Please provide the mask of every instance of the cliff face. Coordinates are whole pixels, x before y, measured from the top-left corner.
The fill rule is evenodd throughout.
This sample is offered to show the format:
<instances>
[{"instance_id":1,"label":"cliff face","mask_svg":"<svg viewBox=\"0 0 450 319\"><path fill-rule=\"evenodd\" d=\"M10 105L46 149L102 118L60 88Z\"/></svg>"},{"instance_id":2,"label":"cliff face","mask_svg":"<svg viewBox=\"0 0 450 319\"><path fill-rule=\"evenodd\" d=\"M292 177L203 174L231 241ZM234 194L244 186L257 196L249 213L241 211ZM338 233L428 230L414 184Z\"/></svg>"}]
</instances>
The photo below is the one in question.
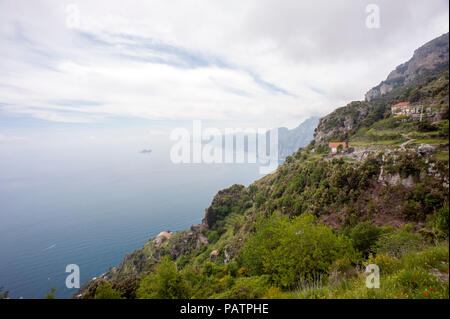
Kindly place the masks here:
<instances>
[{"instance_id":1,"label":"cliff face","mask_svg":"<svg viewBox=\"0 0 450 319\"><path fill-rule=\"evenodd\" d=\"M348 104L347 106L336 109L335 111L320 119L318 126L314 134L314 141L315 145L321 145L331 140L336 140L343 141L347 139L348 133L356 128L374 109L374 105L366 102L360 102L356 101Z\"/></svg>"},{"instance_id":2,"label":"cliff face","mask_svg":"<svg viewBox=\"0 0 450 319\"><path fill-rule=\"evenodd\" d=\"M413 57L407 62L400 65L388 75L387 79L375 87L368 91L365 95L365 100L370 101L379 96L386 94L402 84L406 84L412 81L417 77L427 72L427 71L435 69L441 66L445 68L445 63L448 68L449 50L449 33L447 33L427 43L415 51Z\"/></svg>"},{"instance_id":3,"label":"cliff face","mask_svg":"<svg viewBox=\"0 0 450 319\"><path fill-rule=\"evenodd\" d=\"M448 71L449 48L449 34L447 33L429 42L415 51L413 57L407 62L399 66L389 74L386 80L366 93L366 100L352 102L345 106L337 109L320 120L314 135L314 142L316 146L325 146L330 140L345 141L361 127L368 127L372 124L384 118L390 111L390 105L403 101L419 102L434 106L441 99L448 99Z\"/></svg>"}]
</instances>

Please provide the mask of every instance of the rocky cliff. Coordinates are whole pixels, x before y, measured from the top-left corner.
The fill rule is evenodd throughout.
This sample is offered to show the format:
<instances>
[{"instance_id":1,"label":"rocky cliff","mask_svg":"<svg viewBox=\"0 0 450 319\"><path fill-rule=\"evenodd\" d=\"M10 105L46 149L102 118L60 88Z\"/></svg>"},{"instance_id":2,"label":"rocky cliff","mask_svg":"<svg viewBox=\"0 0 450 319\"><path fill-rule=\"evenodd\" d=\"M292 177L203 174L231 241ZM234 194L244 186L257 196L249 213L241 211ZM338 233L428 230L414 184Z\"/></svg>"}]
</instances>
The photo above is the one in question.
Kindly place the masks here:
<instances>
[{"instance_id":1,"label":"rocky cliff","mask_svg":"<svg viewBox=\"0 0 450 319\"><path fill-rule=\"evenodd\" d=\"M400 65L388 75L387 79L383 81L377 86L368 91L365 95L365 100L370 101L379 96L384 95L400 85L409 83L419 76L435 69L441 69L448 68L449 52L449 33L447 33L427 43L415 51L412 58L405 63Z\"/></svg>"}]
</instances>

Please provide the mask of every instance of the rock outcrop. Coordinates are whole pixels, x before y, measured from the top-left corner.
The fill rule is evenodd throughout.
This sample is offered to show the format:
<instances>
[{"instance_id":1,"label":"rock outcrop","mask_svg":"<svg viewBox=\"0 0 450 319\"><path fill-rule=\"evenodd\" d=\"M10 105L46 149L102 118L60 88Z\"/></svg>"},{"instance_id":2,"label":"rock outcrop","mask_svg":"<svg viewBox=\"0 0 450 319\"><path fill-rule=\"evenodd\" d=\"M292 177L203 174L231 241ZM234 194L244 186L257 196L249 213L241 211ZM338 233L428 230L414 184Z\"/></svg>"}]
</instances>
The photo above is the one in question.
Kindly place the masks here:
<instances>
[{"instance_id":1,"label":"rock outcrop","mask_svg":"<svg viewBox=\"0 0 450 319\"><path fill-rule=\"evenodd\" d=\"M156 247L159 247L165 240L169 239L172 235L171 233L167 232L160 232L156 237L154 240L154 243Z\"/></svg>"},{"instance_id":2,"label":"rock outcrop","mask_svg":"<svg viewBox=\"0 0 450 319\"><path fill-rule=\"evenodd\" d=\"M377 86L368 91L365 95L365 100L370 101L377 97L385 94L391 91L395 88L399 86L410 82L420 75L430 70L440 67L448 67L449 53L449 33L447 33L427 43L415 51L412 58L407 62L400 65L388 75L387 79L383 81Z\"/></svg>"}]
</instances>

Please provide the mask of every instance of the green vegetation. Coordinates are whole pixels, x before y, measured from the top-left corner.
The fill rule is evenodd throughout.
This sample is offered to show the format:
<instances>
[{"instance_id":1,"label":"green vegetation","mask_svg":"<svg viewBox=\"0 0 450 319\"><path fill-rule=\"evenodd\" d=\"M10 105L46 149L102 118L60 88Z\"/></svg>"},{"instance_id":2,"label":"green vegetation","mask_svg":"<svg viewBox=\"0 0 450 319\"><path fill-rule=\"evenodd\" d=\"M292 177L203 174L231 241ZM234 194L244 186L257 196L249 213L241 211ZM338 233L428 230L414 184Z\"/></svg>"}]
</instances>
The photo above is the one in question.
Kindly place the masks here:
<instances>
[{"instance_id":1,"label":"green vegetation","mask_svg":"<svg viewBox=\"0 0 450 319\"><path fill-rule=\"evenodd\" d=\"M371 141L352 141L350 142L350 146L362 146L381 145L385 146L394 145L398 145L408 140L404 139L397 139L395 140L391 140Z\"/></svg>"},{"instance_id":2,"label":"green vegetation","mask_svg":"<svg viewBox=\"0 0 450 319\"><path fill-rule=\"evenodd\" d=\"M140 298L171 299L182 298L186 296L188 291L186 283L182 276L177 270L175 263L173 262L167 257L162 258L159 264L151 275L143 278L137 291L137 297Z\"/></svg>"},{"instance_id":3,"label":"green vegetation","mask_svg":"<svg viewBox=\"0 0 450 319\"><path fill-rule=\"evenodd\" d=\"M447 139L419 139L411 142L411 143L416 144L423 144L438 145L440 144L445 145L447 144L448 146L449 140Z\"/></svg>"},{"instance_id":4,"label":"green vegetation","mask_svg":"<svg viewBox=\"0 0 450 319\"><path fill-rule=\"evenodd\" d=\"M311 215L306 213L291 220L286 216L275 214L259 222L256 226L256 233L249 238L242 250L241 261L251 275L270 275L271 282L280 287L290 287L301 279L314 277L316 275L326 273L333 262L341 258L351 260L355 259L356 255L348 239L334 234L331 228L324 225L315 223L315 218Z\"/></svg>"},{"instance_id":5,"label":"green vegetation","mask_svg":"<svg viewBox=\"0 0 450 319\"><path fill-rule=\"evenodd\" d=\"M4 287L0 286L0 299L7 299L9 294L9 291L3 291L4 289Z\"/></svg>"},{"instance_id":6,"label":"green vegetation","mask_svg":"<svg viewBox=\"0 0 450 319\"><path fill-rule=\"evenodd\" d=\"M55 294L56 288L57 287L52 287L50 291L45 297L45 299L55 299L54 292Z\"/></svg>"},{"instance_id":7,"label":"green vegetation","mask_svg":"<svg viewBox=\"0 0 450 319\"><path fill-rule=\"evenodd\" d=\"M106 284L99 286L96 290L95 299L121 299L121 296L120 292L112 288L111 285L107 284Z\"/></svg>"},{"instance_id":8,"label":"green vegetation","mask_svg":"<svg viewBox=\"0 0 450 319\"><path fill-rule=\"evenodd\" d=\"M321 119L314 141L290 156L277 170L247 187L235 185L218 192L207 209L203 223L176 234L159 246L151 240L125 258L119 267L107 273L105 278L89 282L82 290L84 298L388 298L448 298L449 236L448 140L449 136L448 103L448 71L443 67L434 72L425 72L413 81L369 102L353 102ZM409 117L393 118L390 106L401 101L418 102L427 110L422 122ZM348 141L350 146L378 146L358 159L345 149L337 157L329 153L328 141ZM378 264L381 272L381 288L367 289L365 267L369 264ZM433 145L419 151L420 144Z\"/></svg>"},{"instance_id":9,"label":"green vegetation","mask_svg":"<svg viewBox=\"0 0 450 319\"><path fill-rule=\"evenodd\" d=\"M406 151L389 156L380 154L368 158L362 162L348 162L342 159L325 160L308 156L309 149L301 149L291 157L291 161L281 166L275 174L268 175L246 188L237 184L218 193L207 211L212 225L194 228L189 231L178 232L158 247L151 240L140 250L134 252L124 260L117 271L110 273L111 279L94 281L84 293L83 298L424 298L444 298L448 292L448 280L444 281L448 267L448 199L448 190L435 175L424 176L430 162L442 169L441 174L449 174L446 166ZM403 177L414 176L415 186L382 186L378 181L382 166L385 174L398 174ZM376 263L381 268L382 285L379 290L370 289L365 286L365 264ZM208 244L201 244L201 236L208 239Z\"/></svg>"}]
</instances>

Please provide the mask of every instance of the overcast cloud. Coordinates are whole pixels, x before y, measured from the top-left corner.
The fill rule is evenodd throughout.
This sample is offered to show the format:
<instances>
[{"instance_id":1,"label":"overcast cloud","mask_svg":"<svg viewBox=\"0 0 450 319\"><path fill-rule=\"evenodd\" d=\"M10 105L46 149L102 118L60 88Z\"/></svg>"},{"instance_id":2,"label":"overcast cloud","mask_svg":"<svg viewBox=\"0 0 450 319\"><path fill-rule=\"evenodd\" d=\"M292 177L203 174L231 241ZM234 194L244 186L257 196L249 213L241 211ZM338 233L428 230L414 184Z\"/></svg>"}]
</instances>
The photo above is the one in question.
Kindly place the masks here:
<instances>
[{"instance_id":1,"label":"overcast cloud","mask_svg":"<svg viewBox=\"0 0 450 319\"><path fill-rule=\"evenodd\" d=\"M257 127L295 126L311 115L323 115L353 100L363 99L364 93L384 79L393 68L409 59L417 47L449 30L448 0L363 1L359 0L337 1L333 0L297 1L252 0L202 1L42 1L1 0L0 8L0 118L11 120L19 126L28 118L61 123L104 123L112 119L181 120L204 119ZM381 11L381 29L369 29L364 25L367 15L365 8L368 3L376 3ZM74 8L79 10L79 25L74 27L73 21Z\"/></svg>"}]
</instances>

